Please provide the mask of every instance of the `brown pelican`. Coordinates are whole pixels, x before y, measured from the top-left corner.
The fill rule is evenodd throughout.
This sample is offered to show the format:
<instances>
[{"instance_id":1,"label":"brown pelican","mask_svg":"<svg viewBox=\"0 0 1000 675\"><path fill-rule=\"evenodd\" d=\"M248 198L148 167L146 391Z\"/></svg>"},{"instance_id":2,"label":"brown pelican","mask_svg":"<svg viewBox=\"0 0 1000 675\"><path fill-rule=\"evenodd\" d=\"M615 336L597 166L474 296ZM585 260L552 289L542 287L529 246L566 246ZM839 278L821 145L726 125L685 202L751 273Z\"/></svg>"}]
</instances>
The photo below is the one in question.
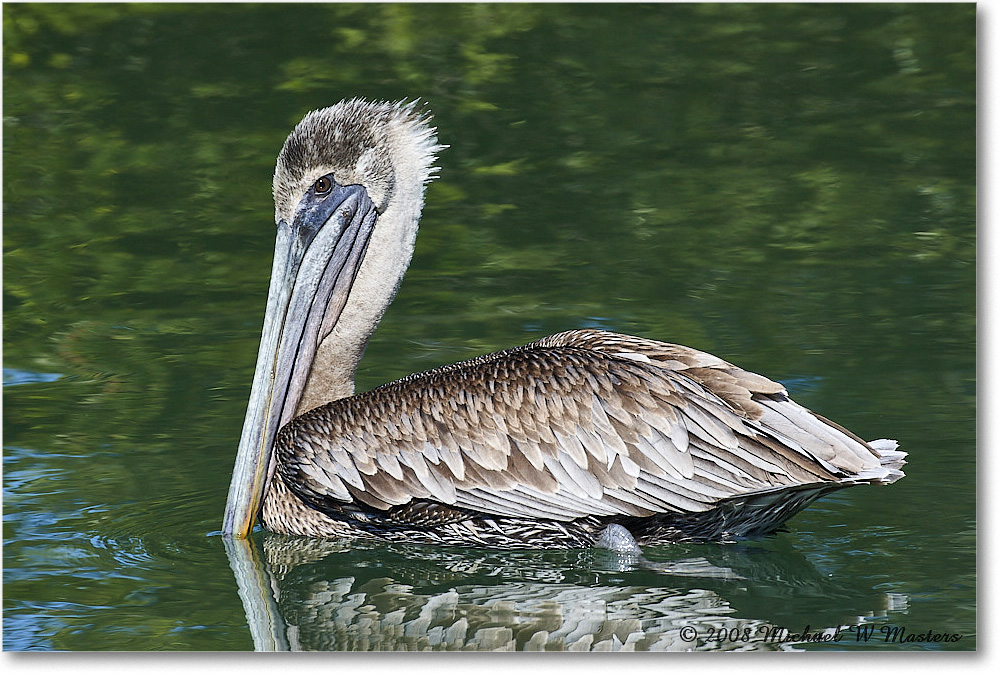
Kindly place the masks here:
<instances>
[{"instance_id":1,"label":"brown pelican","mask_svg":"<svg viewBox=\"0 0 1000 675\"><path fill-rule=\"evenodd\" d=\"M262 339L224 519L223 535L245 537L257 518L271 531L321 537L369 535L397 541L528 548L588 546L624 533L624 549L638 543L724 539L770 532L817 497L850 484L888 484L902 476L903 456L893 440L866 441L790 400L783 386L696 349L597 330L571 330L519 347L413 375L362 394L354 394L354 374L368 340L395 293L411 258L424 195L439 148L434 130L413 104L373 103L355 99L307 114L289 135L278 158L273 183L277 237Z\"/></svg>"}]
</instances>

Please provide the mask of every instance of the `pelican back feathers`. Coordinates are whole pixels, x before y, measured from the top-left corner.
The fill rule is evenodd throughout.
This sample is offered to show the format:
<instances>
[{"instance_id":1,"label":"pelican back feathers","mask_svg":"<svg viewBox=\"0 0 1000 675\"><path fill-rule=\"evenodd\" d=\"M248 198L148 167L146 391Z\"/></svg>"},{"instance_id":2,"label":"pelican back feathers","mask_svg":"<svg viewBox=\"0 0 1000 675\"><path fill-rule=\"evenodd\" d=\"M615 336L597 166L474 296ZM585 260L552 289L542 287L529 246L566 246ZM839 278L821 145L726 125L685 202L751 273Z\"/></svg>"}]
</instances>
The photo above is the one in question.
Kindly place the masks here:
<instances>
[{"instance_id":1,"label":"pelican back feathers","mask_svg":"<svg viewBox=\"0 0 1000 675\"><path fill-rule=\"evenodd\" d=\"M327 527L325 534L362 533L414 541L535 547L591 545L607 523L626 523L642 544L682 539L714 539L767 533L824 492L860 482L890 482L899 477L897 452L885 459L869 444L793 402L780 384L690 348L601 331L581 330L553 335L531 344L414 375L367 392L323 405L296 418L278 433L276 448L282 490L271 494L307 507L274 501L265 507L265 524L271 529L312 534Z\"/></svg>"}]
</instances>

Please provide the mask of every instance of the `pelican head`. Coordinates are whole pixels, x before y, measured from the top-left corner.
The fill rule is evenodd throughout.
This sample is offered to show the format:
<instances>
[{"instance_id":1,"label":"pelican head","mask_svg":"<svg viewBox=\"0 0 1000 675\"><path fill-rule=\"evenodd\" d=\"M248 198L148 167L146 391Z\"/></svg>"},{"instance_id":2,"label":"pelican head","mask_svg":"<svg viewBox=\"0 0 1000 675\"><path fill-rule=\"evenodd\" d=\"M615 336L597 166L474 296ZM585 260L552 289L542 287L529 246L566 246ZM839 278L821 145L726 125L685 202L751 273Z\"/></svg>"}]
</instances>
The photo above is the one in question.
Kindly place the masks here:
<instances>
[{"instance_id":1,"label":"pelican head","mask_svg":"<svg viewBox=\"0 0 1000 675\"><path fill-rule=\"evenodd\" d=\"M263 330L252 387L224 517L223 535L244 538L253 526L273 473L272 448L276 432L298 413L353 393L355 370L371 334L396 291L412 255L426 182L432 177L434 156L439 147L427 117L417 112L413 104L374 103L353 99L307 114L287 138L277 160L273 183L277 234Z\"/></svg>"}]
</instances>

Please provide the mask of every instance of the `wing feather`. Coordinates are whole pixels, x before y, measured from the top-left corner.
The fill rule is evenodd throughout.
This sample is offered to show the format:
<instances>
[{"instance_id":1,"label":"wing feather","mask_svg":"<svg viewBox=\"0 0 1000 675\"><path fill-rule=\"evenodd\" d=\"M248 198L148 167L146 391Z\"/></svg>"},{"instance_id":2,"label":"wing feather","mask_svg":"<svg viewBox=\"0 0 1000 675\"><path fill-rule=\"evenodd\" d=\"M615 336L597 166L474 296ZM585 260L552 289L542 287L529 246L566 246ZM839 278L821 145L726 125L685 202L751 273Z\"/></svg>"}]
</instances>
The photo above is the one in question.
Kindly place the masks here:
<instances>
[{"instance_id":1,"label":"wing feather","mask_svg":"<svg viewBox=\"0 0 1000 675\"><path fill-rule=\"evenodd\" d=\"M567 520L595 515L647 516L657 513L702 511L727 498L791 485L848 479L857 472L879 466L879 458L868 445L789 400L781 385L693 349L588 329L562 333L522 347L408 377L368 392L327 404L297 417L280 431L276 443L278 469L285 484L306 503L321 509L338 502L378 509L425 500L497 516Z\"/></svg>"}]
</instances>

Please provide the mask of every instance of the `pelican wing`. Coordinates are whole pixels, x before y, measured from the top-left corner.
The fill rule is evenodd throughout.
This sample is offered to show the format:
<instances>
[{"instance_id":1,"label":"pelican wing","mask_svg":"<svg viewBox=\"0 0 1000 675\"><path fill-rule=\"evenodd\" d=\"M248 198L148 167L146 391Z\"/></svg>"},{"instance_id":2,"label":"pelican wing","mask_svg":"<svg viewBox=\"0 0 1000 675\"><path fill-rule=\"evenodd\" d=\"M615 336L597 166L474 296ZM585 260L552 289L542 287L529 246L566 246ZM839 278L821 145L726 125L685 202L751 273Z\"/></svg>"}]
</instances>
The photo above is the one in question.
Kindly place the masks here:
<instances>
[{"instance_id":1,"label":"pelican wing","mask_svg":"<svg viewBox=\"0 0 1000 675\"><path fill-rule=\"evenodd\" d=\"M587 516L643 516L704 511L733 496L825 481L888 481L890 472L870 445L790 400L781 385L694 349L600 331L581 330L558 334L531 344L415 375L309 411L286 425L277 436L278 469L285 484L306 503L323 511L351 505L379 509L429 502L499 516L566 521Z\"/></svg>"}]
</instances>

